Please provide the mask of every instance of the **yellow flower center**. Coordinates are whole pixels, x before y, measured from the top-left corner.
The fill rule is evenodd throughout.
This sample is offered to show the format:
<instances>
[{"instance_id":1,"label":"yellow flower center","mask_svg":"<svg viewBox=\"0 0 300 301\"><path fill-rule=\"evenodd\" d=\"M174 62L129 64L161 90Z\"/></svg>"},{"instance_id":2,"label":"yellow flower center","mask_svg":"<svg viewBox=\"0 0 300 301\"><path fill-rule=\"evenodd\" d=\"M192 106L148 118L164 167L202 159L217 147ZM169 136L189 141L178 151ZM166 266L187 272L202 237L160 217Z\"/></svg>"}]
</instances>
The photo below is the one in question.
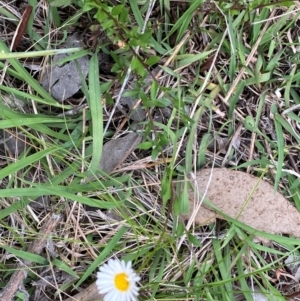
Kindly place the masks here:
<instances>
[{"instance_id":1,"label":"yellow flower center","mask_svg":"<svg viewBox=\"0 0 300 301\"><path fill-rule=\"evenodd\" d=\"M126 292L128 289L130 284L128 280L127 274L125 273L120 273L116 275L114 281L115 281L115 285L117 289L123 292Z\"/></svg>"}]
</instances>

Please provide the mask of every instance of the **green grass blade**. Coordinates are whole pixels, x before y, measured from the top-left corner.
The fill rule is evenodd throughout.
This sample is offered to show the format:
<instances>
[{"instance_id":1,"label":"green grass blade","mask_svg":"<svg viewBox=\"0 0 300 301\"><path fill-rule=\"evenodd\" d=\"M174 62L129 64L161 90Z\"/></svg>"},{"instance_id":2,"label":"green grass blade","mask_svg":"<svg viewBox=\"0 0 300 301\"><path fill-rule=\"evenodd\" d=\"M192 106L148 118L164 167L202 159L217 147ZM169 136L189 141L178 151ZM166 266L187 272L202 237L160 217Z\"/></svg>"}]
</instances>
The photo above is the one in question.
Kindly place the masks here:
<instances>
[{"instance_id":1,"label":"green grass blade","mask_svg":"<svg viewBox=\"0 0 300 301\"><path fill-rule=\"evenodd\" d=\"M19 258L30 261L30 262L39 264L44 265L48 265L48 261L43 257L39 255L31 253L26 251L20 250L0 244L0 248L2 248L9 252L9 253L14 255Z\"/></svg>"},{"instance_id":2,"label":"green grass blade","mask_svg":"<svg viewBox=\"0 0 300 301\"><path fill-rule=\"evenodd\" d=\"M103 122L102 103L100 87L99 76L99 65L97 51L92 57L90 62L89 69L89 105L91 113L92 120L93 136L93 150L92 159L90 165L90 170L93 174L99 169L99 165L102 153L103 139Z\"/></svg>"}]
</instances>

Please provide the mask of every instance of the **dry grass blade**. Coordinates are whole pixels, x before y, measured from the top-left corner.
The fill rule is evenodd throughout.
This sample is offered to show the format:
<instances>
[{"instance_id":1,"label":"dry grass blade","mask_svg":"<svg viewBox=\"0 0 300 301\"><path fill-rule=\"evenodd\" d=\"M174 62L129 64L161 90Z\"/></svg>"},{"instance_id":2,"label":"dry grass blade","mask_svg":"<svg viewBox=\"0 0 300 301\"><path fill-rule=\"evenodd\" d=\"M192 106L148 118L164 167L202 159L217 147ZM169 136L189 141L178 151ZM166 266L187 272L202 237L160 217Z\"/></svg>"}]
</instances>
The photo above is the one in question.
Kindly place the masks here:
<instances>
[{"instance_id":1,"label":"dry grass blade","mask_svg":"<svg viewBox=\"0 0 300 301\"><path fill-rule=\"evenodd\" d=\"M51 214L41 228L38 234L38 238L34 240L29 248L28 252L39 255L45 247L48 240L60 220L60 216L53 214ZM14 299L15 295L18 291L24 280L27 276L27 272L23 269L25 265L26 268L32 268L32 263L26 260L21 264L19 264L16 272L14 272L6 286L0 294L2 300L10 301Z\"/></svg>"}]
</instances>

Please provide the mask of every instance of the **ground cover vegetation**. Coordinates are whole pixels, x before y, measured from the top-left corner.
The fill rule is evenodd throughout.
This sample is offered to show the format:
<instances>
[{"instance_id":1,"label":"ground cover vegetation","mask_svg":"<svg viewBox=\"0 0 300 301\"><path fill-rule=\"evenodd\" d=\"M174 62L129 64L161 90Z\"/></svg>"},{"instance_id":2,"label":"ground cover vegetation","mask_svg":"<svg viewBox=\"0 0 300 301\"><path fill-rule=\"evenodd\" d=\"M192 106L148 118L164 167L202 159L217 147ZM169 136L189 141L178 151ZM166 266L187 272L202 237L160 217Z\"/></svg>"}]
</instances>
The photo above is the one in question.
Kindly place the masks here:
<instances>
[{"instance_id":1,"label":"ground cover vegetation","mask_svg":"<svg viewBox=\"0 0 300 301\"><path fill-rule=\"evenodd\" d=\"M300 96L299 47L300 5L298 1L276 1L254 0L219 1L121 0L15 1L0 1L0 156L0 288L1 300L96 300L82 297L95 282L99 265L116 258L131 261L140 281L139 300L297 300L299 287L296 272L299 261L299 241L288 235L273 235L269 241L258 241L255 236L234 219L217 221L203 226L181 216L189 212L189 201L185 185L181 192L176 184L194 176L199 169L220 167L240 170L266 179L299 210L300 206L299 173L299 128Z\"/></svg>"}]
</instances>

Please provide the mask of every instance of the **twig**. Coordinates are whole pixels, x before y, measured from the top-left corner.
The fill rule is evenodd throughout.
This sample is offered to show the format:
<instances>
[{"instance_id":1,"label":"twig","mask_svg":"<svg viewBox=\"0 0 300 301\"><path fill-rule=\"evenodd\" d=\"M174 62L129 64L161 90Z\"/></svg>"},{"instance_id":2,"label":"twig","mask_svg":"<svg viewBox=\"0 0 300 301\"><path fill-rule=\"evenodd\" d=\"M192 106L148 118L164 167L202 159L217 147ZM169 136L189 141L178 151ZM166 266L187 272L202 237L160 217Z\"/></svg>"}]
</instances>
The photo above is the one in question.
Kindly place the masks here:
<instances>
[{"instance_id":1,"label":"twig","mask_svg":"<svg viewBox=\"0 0 300 301\"><path fill-rule=\"evenodd\" d=\"M1 300L9 301L13 300L14 297L19 288L22 284L24 279L27 277L28 271L23 267L25 266L29 267L33 266L32 262L25 260L23 264L18 264L17 268L18 270L14 272L6 286L0 294ZM54 230L60 219L59 215L52 214L40 230L38 237L33 242L29 248L28 252L36 254L40 254L45 246L50 234Z\"/></svg>"}]
</instances>

